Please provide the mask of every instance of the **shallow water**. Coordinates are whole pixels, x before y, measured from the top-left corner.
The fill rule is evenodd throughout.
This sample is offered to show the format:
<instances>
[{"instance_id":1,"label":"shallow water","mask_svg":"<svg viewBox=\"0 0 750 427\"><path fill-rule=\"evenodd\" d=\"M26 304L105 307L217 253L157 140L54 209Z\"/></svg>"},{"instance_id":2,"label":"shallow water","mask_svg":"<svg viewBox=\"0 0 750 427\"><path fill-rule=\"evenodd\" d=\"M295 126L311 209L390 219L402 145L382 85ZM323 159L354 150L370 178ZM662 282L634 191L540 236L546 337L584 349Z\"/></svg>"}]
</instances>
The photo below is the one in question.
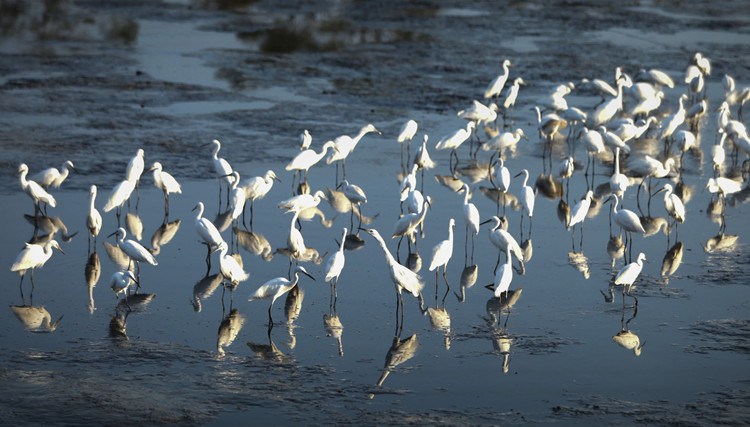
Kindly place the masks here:
<instances>
[{"instance_id":1,"label":"shallow water","mask_svg":"<svg viewBox=\"0 0 750 427\"><path fill-rule=\"evenodd\" d=\"M686 222L678 228L683 257L674 271L662 277L663 257L675 243L674 233L635 238L634 256L642 250L649 260L633 290L639 305L616 289L609 303L609 281L624 264L608 256L608 204L584 221L583 254L556 214L559 200L537 195L532 232L518 210L508 208L509 230L520 242L531 238L532 255L522 276L514 272L511 290L524 289L511 308L497 320L498 300L483 286L491 282L497 257L485 224L475 242L476 284L461 290L465 238L461 209L463 196L438 183L437 175L448 175L448 152L433 150L436 141L465 123L454 114L478 98L506 56L514 62L511 73L525 77L514 120L530 136L505 160L513 175L527 167L533 183L546 169L531 107L556 84L585 77L610 80L617 65L634 74L641 67L666 69L678 83L695 50L715 60L708 91L712 112L721 97L721 75L732 74L741 88L747 85L746 40L749 16L737 12L705 21L707 4L635 8L510 6L500 9L485 3L429 8L381 7L376 17L365 5L252 3L224 11L210 4L155 3L121 6L66 2L58 15L75 23L83 15L131 31L96 30L81 23L38 41L32 12L20 15L6 31L17 39L2 45L0 139L4 151L1 220L6 226L2 257L9 266L34 230L22 216L33 208L12 174L22 161L34 171L72 159L81 173L72 175L55 194L59 205L49 210L77 234L36 273L34 293L26 276L21 297L18 275L5 269L0 303L44 307L58 326L51 332L28 331L10 309L0 311L2 360L0 406L7 422L99 424L136 420L209 424L254 420L278 423L436 424L595 423L744 424L748 418L748 278L747 208L737 196L726 210L724 239L717 239L720 223L706 214L711 196L701 191L711 173L710 152L716 126L712 115L701 124L702 157L687 153L683 180L692 191ZM434 198L418 247L425 281L423 311L415 297L406 294L402 331L397 324L395 296L381 249L369 235L360 232L365 246L347 253L335 311L344 329L325 327L331 313L329 284L323 282L326 257L337 249L342 227L350 227L349 213L336 214L325 201L320 205L329 228L317 218L302 225L303 238L325 261L302 264L317 280L302 277L295 305L284 296L273 305L274 328L268 331L267 301L246 301L259 284L289 272L289 258L277 253L269 261L241 246L239 252L251 277L232 292L206 278L205 248L197 242L191 210L198 200L207 204L206 217L215 219L219 202L207 142L222 140L222 153L245 178L273 169L283 181L254 206L254 232L263 235L273 249L285 246L292 216L279 213L275 203L292 195L292 175L282 168L297 151L297 134L309 128L316 151L324 142L373 122L384 134L365 136L347 163L347 178L368 193L363 212L386 238L398 216L399 128L410 117L418 122L438 167L424 174L424 192ZM99 185L99 209L138 147L145 148L147 164L158 160L182 182L183 194L171 196L169 223L181 220L173 238L159 245L158 266L141 266L141 301L131 296L132 312L117 304L108 280L118 268L104 244L114 244L115 215L106 213L96 249L101 273L93 288L87 282L87 245L84 225L89 185ZM151 249L163 220L163 197L148 173L141 179L138 221L128 221ZM447 237L448 219L456 218L454 253L447 272L450 289L428 269L432 247ZM270 53L269 35L295 38L279 27L316 39L287 53ZM312 190L334 187L334 165L311 168L308 182ZM235 339L220 351L217 345L220 326L234 308ZM625 329L639 336L640 355L615 343L612 337ZM575 170L567 199L571 205L587 190L583 170ZM472 199L484 220L495 214L497 206L477 190ZM605 183L611 171L611 154L597 162L595 186ZM573 92L568 102L590 110L599 97ZM653 31L663 35L651 43L612 45ZM664 106L674 110L684 86L667 91ZM703 26L678 43L670 35L691 25ZM579 38L570 29L587 22L586 30L606 37ZM633 143L634 155L660 148L652 142ZM651 205L653 217L665 215L661 194ZM626 194L625 207L635 209L635 185ZM703 32L722 36L721 44L699 37ZM555 167L565 142L558 141L553 155ZM720 21L739 35L730 42ZM467 147L460 147L461 165L468 164ZM511 193L519 195L520 178L513 179ZM217 273L218 257L213 254L210 275ZM585 150L577 149L578 163L585 163Z\"/></svg>"}]
</instances>

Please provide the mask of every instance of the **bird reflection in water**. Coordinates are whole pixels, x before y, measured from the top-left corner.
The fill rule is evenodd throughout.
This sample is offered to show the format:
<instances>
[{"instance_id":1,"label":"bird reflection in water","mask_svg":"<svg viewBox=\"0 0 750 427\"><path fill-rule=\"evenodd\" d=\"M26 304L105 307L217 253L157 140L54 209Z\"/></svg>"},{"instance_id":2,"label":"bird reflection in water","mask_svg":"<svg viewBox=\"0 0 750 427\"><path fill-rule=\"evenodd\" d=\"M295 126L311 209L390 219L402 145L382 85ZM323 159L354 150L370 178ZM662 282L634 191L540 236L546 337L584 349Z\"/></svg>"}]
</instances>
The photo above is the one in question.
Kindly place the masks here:
<instances>
[{"instance_id":1,"label":"bird reflection in water","mask_svg":"<svg viewBox=\"0 0 750 427\"><path fill-rule=\"evenodd\" d=\"M507 323L509 319L512 307L515 305L522 295L522 287L515 290L510 290L501 293L500 297L492 297L486 301L486 312L488 316L488 326L495 328L507 329ZM502 314L504 310L507 314L505 321L502 327L500 325L502 322Z\"/></svg>"},{"instance_id":2,"label":"bird reflection in water","mask_svg":"<svg viewBox=\"0 0 750 427\"><path fill-rule=\"evenodd\" d=\"M471 184L475 184L487 178L489 172L491 176L494 172L494 167L488 162L479 162L473 161L465 166L456 169L456 172L460 175L467 178Z\"/></svg>"},{"instance_id":3,"label":"bird reflection in water","mask_svg":"<svg viewBox=\"0 0 750 427\"><path fill-rule=\"evenodd\" d=\"M417 274L421 270L422 266L422 258L419 253L415 251L415 252L409 254L406 263L406 267Z\"/></svg>"},{"instance_id":4,"label":"bird reflection in water","mask_svg":"<svg viewBox=\"0 0 750 427\"><path fill-rule=\"evenodd\" d=\"M271 261L275 254L268 240L261 234L253 232L249 232L234 227L234 231L238 240L238 244L247 251L254 255L259 255L265 261Z\"/></svg>"},{"instance_id":5,"label":"bird reflection in water","mask_svg":"<svg viewBox=\"0 0 750 427\"><path fill-rule=\"evenodd\" d=\"M474 286L476 283L478 276L478 265L474 264L465 267L462 271L459 284L460 288L460 294L455 292L454 293L459 303L465 302L466 298L466 290Z\"/></svg>"},{"instance_id":6,"label":"bird reflection in water","mask_svg":"<svg viewBox=\"0 0 750 427\"><path fill-rule=\"evenodd\" d=\"M612 337L615 342L622 347L633 351L636 356L640 356L645 343L641 343L640 339L637 335L630 331L629 326L630 322L636 318L638 310L638 306L636 304L632 317L625 322L625 310L623 307L621 322L621 331Z\"/></svg>"},{"instance_id":7,"label":"bird reflection in water","mask_svg":"<svg viewBox=\"0 0 750 427\"><path fill-rule=\"evenodd\" d=\"M130 259L119 246L111 244L105 240L102 244L107 254L109 259L120 269L128 269L130 263Z\"/></svg>"},{"instance_id":8,"label":"bird reflection in water","mask_svg":"<svg viewBox=\"0 0 750 427\"><path fill-rule=\"evenodd\" d=\"M24 218L31 224L35 226L32 243L43 243L54 238L56 233L60 232L62 241L69 243L78 232L68 235L68 229L59 217L52 217L40 215L35 216L26 214L24 214ZM39 231L44 232L40 237Z\"/></svg>"},{"instance_id":9,"label":"bird reflection in water","mask_svg":"<svg viewBox=\"0 0 750 427\"><path fill-rule=\"evenodd\" d=\"M63 316L60 316L55 322L51 322L51 315L43 306L20 305L22 306L9 306L12 312L23 324L26 330L36 332L52 332L56 329Z\"/></svg>"},{"instance_id":10,"label":"bird reflection in water","mask_svg":"<svg viewBox=\"0 0 750 427\"><path fill-rule=\"evenodd\" d=\"M668 280L668 276L673 275L679 267L682 261L683 255L683 250L684 246L682 242L676 242L667 252L664 257L661 268L661 275L665 282Z\"/></svg>"},{"instance_id":11,"label":"bird reflection in water","mask_svg":"<svg viewBox=\"0 0 750 427\"><path fill-rule=\"evenodd\" d=\"M536 191L548 199L552 200L564 197L564 192L562 182L553 178L552 174L548 175L540 174L536 180L535 187Z\"/></svg>"},{"instance_id":12,"label":"bird reflection in water","mask_svg":"<svg viewBox=\"0 0 750 427\"><path fill-rule=\"evenodd\" d=\"M387 353L383 370L381 375L376 385L379 389L383 384L388 375L400 365L414 357L419 346L419 343L417 339L417 334L414 334L404 340L400 340L400 336L396 335ZM371 393L368 398L372 399L374 397L375 393Z\"/></svg>"},{"instance_id":13,"label":"bird reflection in water","mask_svg":"<svg viewBox=\"0 0 750 427\"><path fill-rule=\"evenodd\" d=\"M85 268L85 278L87 283L89 303L88 308L90 313L93 313L95 306L93 294L93 290L96 285L97 284L101 274L101 263L98 254L94 251L89 256Z\"/></svg>"},{"instance_id":14,"label":"bird reflection in water","mask_svg":"<svg viewBox=\"0 0 750 427\"><path fill-rule=\"evenodd\" d=\"M439 184L447 188L453 192L456 192L463 187L464 182L458 178L452 175L435 175L435 178L438 183Z\"/></svg>"},{"instance_id":15,"label":"bird reflection in water","mask_svg":"<svg viewBox=\"0 0 750 427\"><path fill-rule=\"evenodd\" d=\"M284 311L287 321L286 325L290 338L290 342L286 344L293 350L296 346L296 336L294 332L295 327L294 322L299 318L301 311L305 293L299 286L294 286L287 294L284 307Z\"/></svg>"},{"instance_id":16,"label":"bird reflection in water","mask_svg":"<svg viewBox=\"0 0 750 427\"><path fill-rule=\"evenodd\" d=\"M136 213L127 212L125 218L125 222L128 233L134 237L138 241L142 240L143 228L143 224L141 219L138 215L136 210Z\"/></svg>"},{"instance_id":17,"label":"bird reflection in water","mask_svg":"<svg viewBox=\"0 0 750 427\"><path fill-rule=\"evenodd\" d=\"M357 204L352 204L346 196L345 196L343 191L336 190L326 187L326 196L329 204L333 210L339 214L348 213L352 211L357 217L360 225L364 224L365 225L370 224L373 220L379 216L379 213L371 217L363 216ZM321 214L321 224L327 227L331 226L336 217L328 220L324 223L324 219Z\"/></svg>"},{"instance_id":18,"label":"bird reflection in water","mask_svg":"<svg viewBox=\"0 0 750 427\"><path fill-rule=\"evenodd\" d=\"M109 328L109 336L112 338L118 339L126 341L129 339L127 335L126 326L127 328L127 318L131 311L131 310L127 308L121 309L120 306L117 306L115 315L110 317Z\"/></svg>"},{"instance_id":19,"label":"bird reflection in water","mask_svg":"<svg viewBox=\"0 0 750 427\"><path fill-rule=\"evenodd\" d=\"M198 281L193 288L193 296L191 302L195 312L200 312L202 308L202 300L209 298L222 283L224 277L220 274L207 275Z\"/></svg>"},{"instance_id":20,"label":"bird reflection in water","mask_svg":"<svg viewBox=\"0 0 750 427\"><path fill-rule=\"evenodd\" d=\"M611 268L614 268L617 260L624 257L625 251L625 246L623 241L621 235L610 235L607 245L607 252L610 258L611 262Z\"/></svg>"},{"instance_id":21,"label":"bird reflection in water","mask_svg":"<svg viewBox=\"0 0 750 427\"><path fill-rule=\"evenodd\" d=\"M578 253L574 252L568 252L568 256L569 264L577 270L583 274L584 279L589 279L590 275L590 264L588 259L582 252Z\"/></svg>"},{"instance_id":22,"label":"bird reflection in water","mask_svg":"<svg viewBox=\"0 0 750 427\"><path fill-rule=\"evenodd\" d=\"M711 238L706 241L705 245L702 245L705 252L710 253L725 251L730 251L735 249L739 235L730 235L721 233L716 236Z\"/></svg>"},{"instance_id":23,"label":"bird reflection in water","mask_svg":"<svg viewBox=\"0 0 750 427\"><path fill-rule=\"evenodd\" d=\"M171 222L167 222L167 218L165 215L164 221L160 227L156 229L151 238L151 247L150 252L154 255L159 255L162 246L168 244L173 238L179 229L181 221L178 219Z\"/></svg>"},{"instance_id":24,"label":"bird reflection in water","mask_svg":"<svg viewBox=\"0 0 750 427\"><path fill-rule=\"evenodd\" d=\"M222 320L218 329L217 350L219 356L224 356L225 352L224 348L229 346L233 343L244 324L245 318L240 314L238 309L231 309L229 314L226 315Z\"/></svg>"},{"instance_id":25,"label":"bird reflection in water","mask_svg":"<svg viewBox=\"0 0 750 427\"><path fill-rule=\"evenodd\" d=\"M271 336L272 328L270 324L267 330L268 344L262 344L249 341L248 340L247 345L260 360L281 364L289 362L289 358L276 346Z\"/></svg>"}]
</instances>

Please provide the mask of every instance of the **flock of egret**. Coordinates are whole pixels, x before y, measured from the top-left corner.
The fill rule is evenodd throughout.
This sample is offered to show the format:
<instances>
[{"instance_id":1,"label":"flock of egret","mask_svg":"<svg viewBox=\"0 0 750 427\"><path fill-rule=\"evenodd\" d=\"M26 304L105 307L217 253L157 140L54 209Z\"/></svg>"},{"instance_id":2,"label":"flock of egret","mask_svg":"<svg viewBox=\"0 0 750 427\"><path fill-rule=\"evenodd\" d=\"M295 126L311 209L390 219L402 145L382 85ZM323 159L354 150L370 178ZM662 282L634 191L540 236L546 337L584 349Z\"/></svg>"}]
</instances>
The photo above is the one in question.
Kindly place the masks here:
<instances>
[{"instance_id":1,"label":"flock of egret","mask_svg":"<svg viewBox=\"0 0 750 427\"><path fill-rule=\"evenodd\" d=\"M400 263L401 240L407 238L409 256L416 252L417 242L425 236L424 221L434 200L424 193L424 171L436 167L429 150L450 150L445 186L463 195L463 211L451 216L463 219L466 237L465 254L474 258L475 236L479 234L481 224L490 223L489 241L497 250L493 290L496 298L508 303L514 270L523 275L530 256L535 199L539 191L559 197L558 212L562 214L575 248L575 228L582 229L594 206L611 201L611 218L621 231L614 237L610 223L610 240L616 242L624 232L625 242L614 245L627 259L623 269L613 273L611 285L622 287L623 297L630 294L647 258L641 251L633 263L630 254L638 235L646 235L652 195L662 192L669 232L686 221L686 193L682 176L686 152L700 159L700 130L709 111L704 87L711 70L707 59L696 53L684 79L686 92L679 97L677 112L665 115L660 107L666 101L665 88L679 88L667 74L658 70L641 70L634 78L618 68L614 74L614 87L603 79L584 79L578 84L564 83L534 103L539 137L544 149L542 164L545 171L534 186L527 168L519 168L511 179L514 153L529 131L515 126L513 107L527 102L519 85L526 85L522 77L511 78L511 60L502 61L503 74L492 80L483 94L489 105L476 101L456 115L468 122L429 145L427 134L412 156L410 144L420 128L415 120L408 120L393 139L401 144L400 194L394 187L393 206L400 198L402 215L393 219L392 238L399 238L394 256L378 229L366 226L373 220L362 215L362 205L369 203L364 189L346 179L346 161L366 134L382 132L369 123L354 136L342 135L313 150L313 137L306 129L300 136L299 151L285 167L292 176L293 196L276 204L283 214L291 213L286 249L296 266L287 276L270 279L250 294L249 300L269 299L269 326L273 324L272 311L274 301L299 285L300 274L315 279L300 263L309 260L300 222L324 200L332 205L342 194L352 219L325 265L325 281L331 283L331 293L337 297L337 284L345 268L345 249L364 241L358 236L361 230L370 235L382 249L396 293L396 319L403 324L403 290L421 300L425 282L415 266ZM221 143L213 139L211 158L219 185L219 207L226 206L233 225L229 244L216 224L204 216L204 202L196 202L194 228L202 243L206 245L208 271L212 255L217 252L222 280L231 291L251 276L232 243L243 227L247 230L244 211L250 202L250 231L253 227L253 205L273 191L274 181L281 181L273 170L244 181L228 160L220 157ZM120 223L121 211L138 187L142 174L153 170L153 182L164 194L165 219L169 214L169 195L182 193L180 183L157 162L145 171L145 153L141 148L127 165L124 179L111 190L102 209L106 213L116 209L116 244L129 260L127 267L114 273L109 282L116 295L127 299L140 284L140 263L158 264L153 250L130 238ZM715 202L723 215L728 196L745 190L737 175L746 171L740 156L750 155L750 140L741 121L732 118L730 107L746 100L734 86L733 78L725 76L725 99L716 112L718 129L711 159L714 174L704 188L718 196ZM22 190L34 201L36 226L57 201L47 190L59 188L74 168L72 161L66 161L60 170L50 168L28 178L29 167L22 163L17 170ZM53 247L63 252L57 240L51 239L27 243L10 269L21 273L21 288L25 272L31 270L32 287L34 269L42 267L51 257ZM428 271L435 271L436 288L441 267L447 285L446 271L453 255L455 218L448 220L448 237L434 246ZM326 192L309 188L308 172L325 158L327 164L336 163L336 190ZM96 206L97 186L91 185L86 230L96 252L96 240L104 221ZM480 212L470 199L481 181L492 185L481 191L497 201L497 212ZM566 96L575 91L600 95L602 101L587 111L569 105ZM585 168L586 192L569 208L570 180ZM521 245L509 230L506 204L521 211L520 222ZM614 158L611 178L599 186L595 186L595 165ZM638 181L636 200L640 215L623 207L627 191ZM647 192L649 210L647 214L640 209L640 191ZM470 141L468 157L462 160L457 151L466 141ZM654 192L653 180L676 179ZM477 160L479 151L492 153L489 161ZM586 158L586 168L581 165L579 147ZM557 157L560 165L553 172L552 161ZM417 172L421 171L422 186L417 185ZM524 217L528 217L528 233L523 228ZM342 163L342 180L338 173L338 163ZM226 202L221 196L226 181ZM731 145L731 157L723 151Z\"/></svg>"}]
</instances>

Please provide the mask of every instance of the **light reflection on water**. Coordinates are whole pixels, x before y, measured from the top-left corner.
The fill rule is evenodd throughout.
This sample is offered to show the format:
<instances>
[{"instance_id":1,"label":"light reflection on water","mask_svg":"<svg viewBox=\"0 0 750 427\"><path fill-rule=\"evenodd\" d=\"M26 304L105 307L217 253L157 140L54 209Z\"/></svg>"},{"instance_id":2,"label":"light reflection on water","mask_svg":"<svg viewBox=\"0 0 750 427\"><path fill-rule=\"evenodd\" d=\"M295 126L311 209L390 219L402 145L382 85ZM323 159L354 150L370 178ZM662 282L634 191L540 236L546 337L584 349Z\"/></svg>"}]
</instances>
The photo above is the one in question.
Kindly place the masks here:
<instances>
[{"instance_id":1,"label":"light reflection on water","mask_svg":"<svg viewBox=\"0 0 750 427\"><path fill-rule=\"evenodd\" d=\"M622 238L609 225L601 190L571 253L571 238L560 219L586 190L581 171L575 171L569 191L547 171L540 144L533 137L507 160L513 174L527 167L540 185L532 238L525 235L526 271L515 276L506 300L496 299L483 287L492 281L497 255L484 225L476 239L475 260L461 253L461 197L454 193L455 181L447 173L447 152L435 153L439 168L425 176L425 192L436 199L425 222L426 235L407 263L426 277L425 306L405 294L405 322L399 335L393 289L379 248L370 240L346 236L347 259L335 302L322 279L326 256L338 248L339 226L349 224L348 211L323 204L319 220L302 223L303 234L315 251L303 265L318 279L273 308L278 324L269 331L265 304L246 302L254 287L293 268L285 251L290 215L281 215L274 204L289 196L289 184L280 185L255 205L255 232L237 231L240 257L251 278L233 290L222 287L216 254L206 275L204 247L197 242L191 209L199 199L207 204L207 217L217 216L215 180L181 179L185 194L172 196L171 218L164 222L161 193L151 186L151 176L142 178L139 209L123 217L128 230L158 254L159 266L141 271L141 291L118 303L107 279L128 262L106 236L115 229L114 215L106 215L96 259L83 250L85 193L63 189L56 192L61 205L53 211L76 236L35 275L34 301L26 306L18 291L18 275L5 270L3 300L11 308L0 313L4 390L0 399L9 410L8 423L19 421L111 423L135 419L202 424L244 420L295 423L340 422L377 419L381 423L507 423L528 420L639 420L632 411L659 412L665 419L690 420L687 406L710 400L700 416L715 416L728 400L709 391L723 390L742 403L749 399L741 369L747 356L747 246L741 234L747 209L740 198L731 198L725 217L704 215L711 195L698 192L711 172L708 166L682 175L692 194L686 223L679 226L679 239L666 227L661 199L654 198L648 237L636 237L635 246L651 258L634 290L639 306L607 283L625 263ZM388 234L398 213L397 147L388 128L382 137L365 138L350 159L349 179L368 191L366 222ZM33 230L21 216L32 207L15 180L7 182L0 219L6 225L3 257L9 265ZM465 182L474 182L474 199L484 219L499 211L499 202L506 201L511 233L519 233L518 180L504 198L482 179L489 165L461 168ZM455 252L448 270L449 290L441 280L433 295L432 274L425 271L432 246L444 238L444 224L452 217L457 219ZM464 124L451 115L419 111L414 114L424 132L438 137ZM193 56L179 63L200 75L181 77L202 85L216 84L215 67ZM254 160L234 164L245 177L272 167L282 177L284 162ZM311 189L333 187L333 168L322 166L311 174ZM190 114L200 101L162 107L173 115ZM156 61L153 76L171 80L179 73ZM228 143L228 151L251 150L265 139ZM343 110L321 121L369 121ZM209 50L233 37L213 32L202 46ZM208 153L181 148L192 163L209 162ZM597 191L606 180L611 160L603 156L607 166L597 165ZM518 109L516 123L531 129L534 117ZM70 177L72 188L87 188L90 175ZM315 133L314 147L338 133ZM542 95L541 89L531 87L524 102ZM292 140L276 148L286 160ZM632 186L624 203L636 210ZM653 141L641 151L654 153L659 148ZM712 99L718 98L719 83L712 81ZM147 39L152 25L141 26L141 36ZM706 122L704 132L709 136L715 125ZM219 100L214 113L227 113ZM232 230L227 222L223 235L227 239ZM119 167L105 173L110 177L119 173ZM23 287L29 300L28 276ZM400 120L388 117L394 129ZM612 338L624 332L627 341Z\"/></svg>"}]
</instances>

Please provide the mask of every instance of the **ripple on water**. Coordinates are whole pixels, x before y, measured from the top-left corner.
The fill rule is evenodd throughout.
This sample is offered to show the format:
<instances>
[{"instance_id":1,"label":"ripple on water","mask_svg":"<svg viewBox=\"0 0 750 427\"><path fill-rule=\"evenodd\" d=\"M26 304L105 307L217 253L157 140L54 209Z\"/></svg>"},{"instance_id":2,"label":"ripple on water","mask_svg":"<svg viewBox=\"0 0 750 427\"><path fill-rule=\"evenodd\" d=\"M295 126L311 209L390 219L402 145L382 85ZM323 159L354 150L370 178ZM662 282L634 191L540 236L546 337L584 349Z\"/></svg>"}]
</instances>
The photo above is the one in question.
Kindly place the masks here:
<instances>
[{"instance_id":1,"label":"ripple on water","mask_svg":"<svg viewBox=\"0 0 750 427\"><path fill-rule=\"evenodd\" d=\"M733 352L747 355L750 354L750 319L713 319L697 322L690 326L682 329L687 331L690 335L694 337L693 344L685 349L688 352L699 353L706 353L714 351L718 351Z\"/></svg>"}]
</instances>

